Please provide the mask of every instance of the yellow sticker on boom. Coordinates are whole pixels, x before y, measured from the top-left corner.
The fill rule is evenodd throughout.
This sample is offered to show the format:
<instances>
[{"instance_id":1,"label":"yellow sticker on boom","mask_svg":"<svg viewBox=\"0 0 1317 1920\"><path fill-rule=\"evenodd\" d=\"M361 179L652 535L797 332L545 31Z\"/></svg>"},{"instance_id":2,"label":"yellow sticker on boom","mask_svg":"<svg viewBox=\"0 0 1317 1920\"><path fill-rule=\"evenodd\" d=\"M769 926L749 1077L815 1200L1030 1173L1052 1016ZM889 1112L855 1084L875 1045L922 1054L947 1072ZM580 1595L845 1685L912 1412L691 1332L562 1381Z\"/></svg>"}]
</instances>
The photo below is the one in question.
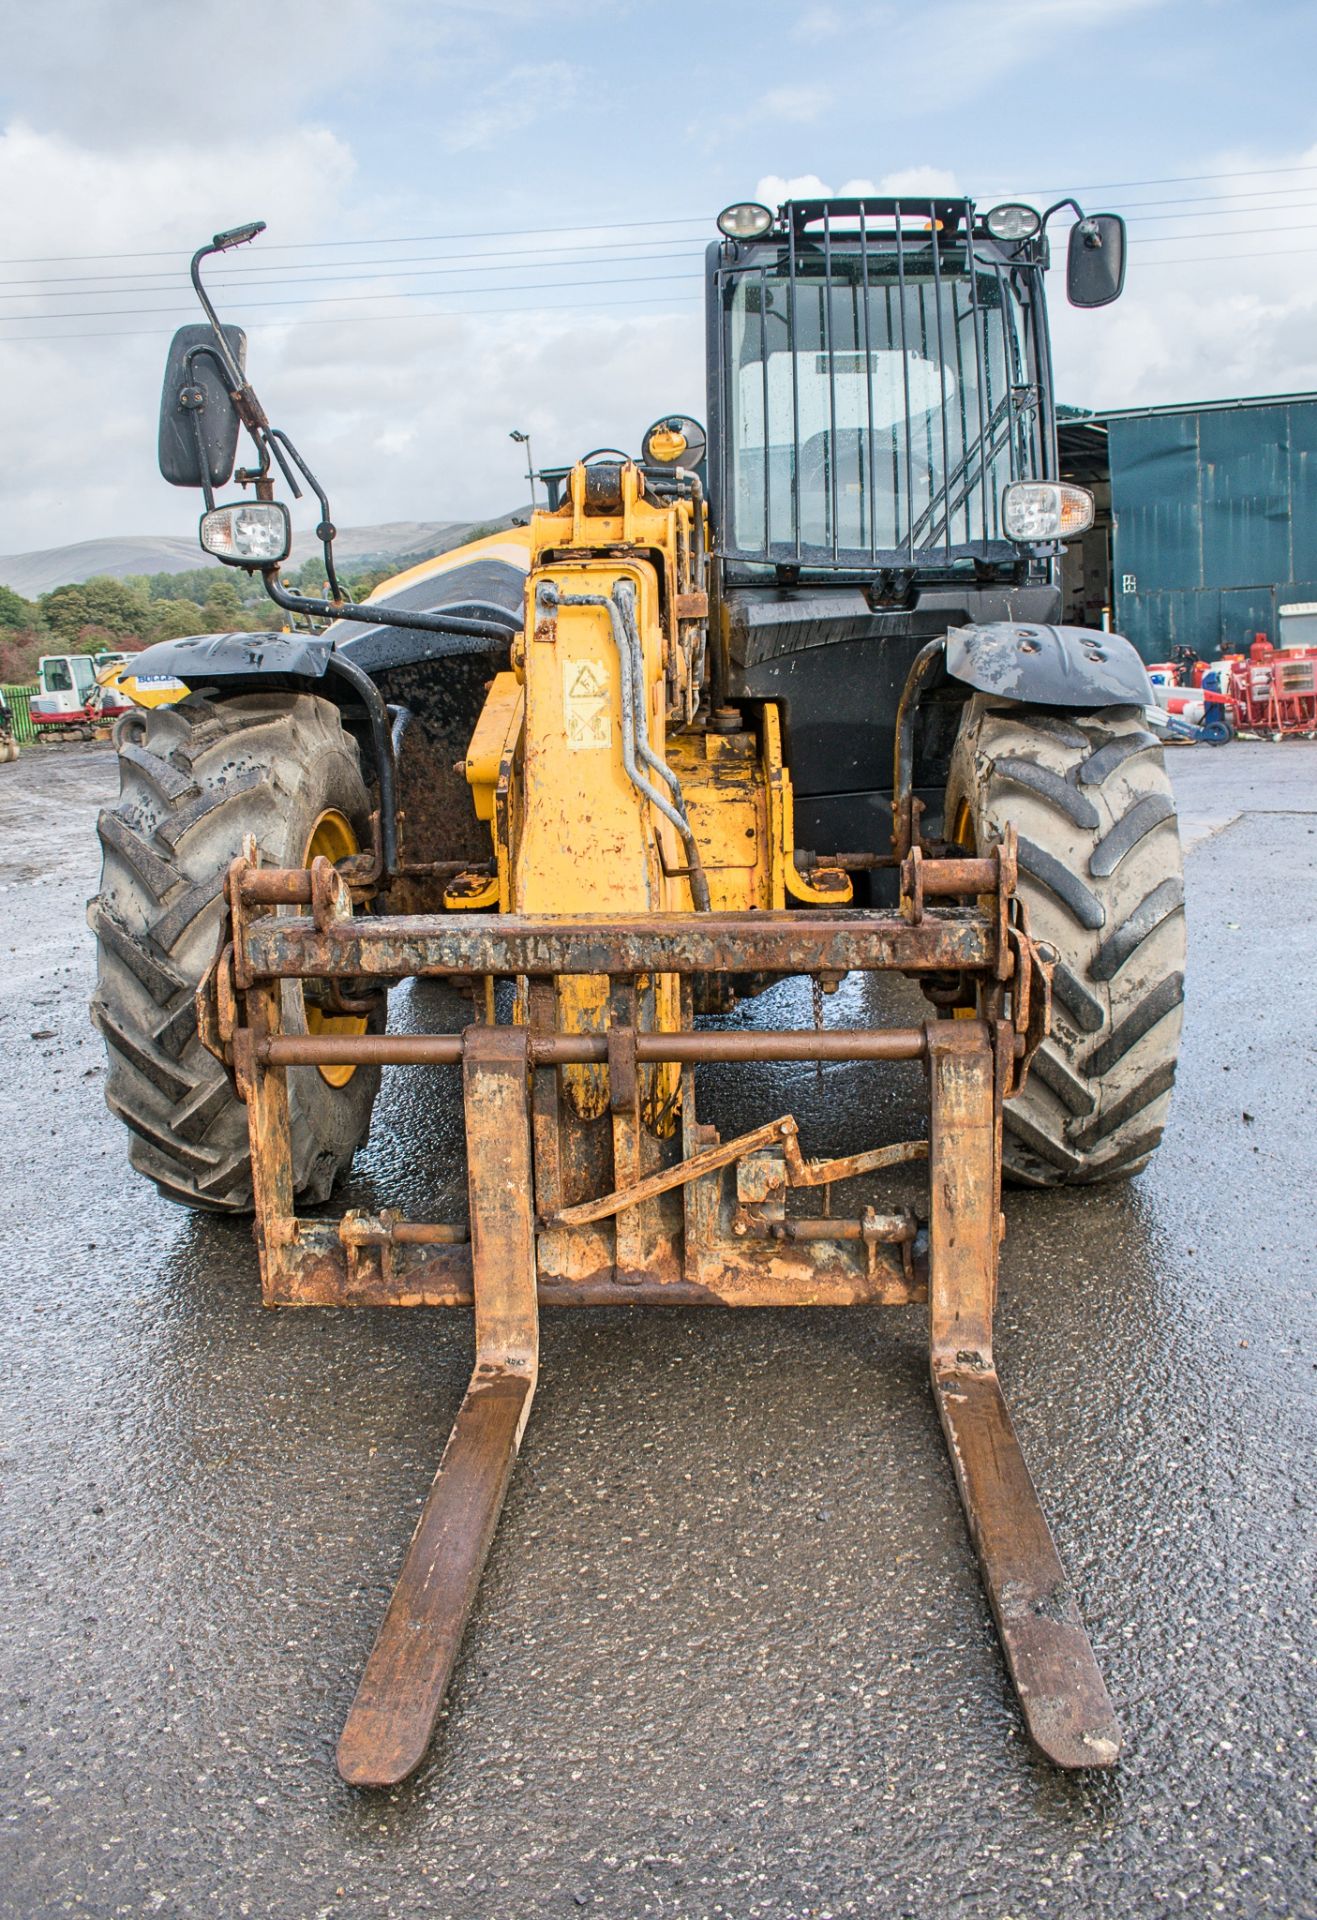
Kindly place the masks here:
<instances>
[{"instance_id":1,"label":"yellow sticker on boom","mask_svg":"<svg viewBox=\"0 0 1317 1920\"><path fill-rule=\"evenodd\" d=\"M612 688L609 676L602 662L577 658L563 662L564 721L567 746L573 749L606 749L611 746L612 734L611 708Z\"/></svg>"}]
</instances>

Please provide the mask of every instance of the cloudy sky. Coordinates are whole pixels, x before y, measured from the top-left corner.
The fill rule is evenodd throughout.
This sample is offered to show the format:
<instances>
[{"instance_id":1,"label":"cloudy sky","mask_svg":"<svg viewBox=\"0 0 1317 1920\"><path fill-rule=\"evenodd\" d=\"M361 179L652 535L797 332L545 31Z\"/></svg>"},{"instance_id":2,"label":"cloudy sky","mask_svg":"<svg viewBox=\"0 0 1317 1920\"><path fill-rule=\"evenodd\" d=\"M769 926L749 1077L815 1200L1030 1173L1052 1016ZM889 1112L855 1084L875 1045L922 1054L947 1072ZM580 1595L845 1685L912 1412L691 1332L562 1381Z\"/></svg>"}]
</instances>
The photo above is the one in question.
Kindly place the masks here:
<instances>
[{"instance_id":1,"label":"cloudy sky","mask_svg":"<svg viewBox=\"0 0 1317 1920\"><path fill-rule=\"evenodd\" d=\"M1052 294L1060 397L1101 406L1317 388L1317 9L1305 0L920 0L918 5L790 4L775 0L277 0L230 11L165 0L0 0L0 552L108 535L191 532L198 500L163 484L153 463L159 377L170 332L193 316L185 271L190 250L217 229L263 217L269 232L210 274L226 313L250 332L249 366L264 403L327 480L339 524L479 516L525 499L509 428L530 429L537 461L558 462L601 442L631 446L660 411L704 412L699 272L715 213L730 200L853 185L965 190L980 202L1072 192L1128 215L1132 246L1126 297L1113 309L1079 315Z\"/></svg>"}]
</instances>

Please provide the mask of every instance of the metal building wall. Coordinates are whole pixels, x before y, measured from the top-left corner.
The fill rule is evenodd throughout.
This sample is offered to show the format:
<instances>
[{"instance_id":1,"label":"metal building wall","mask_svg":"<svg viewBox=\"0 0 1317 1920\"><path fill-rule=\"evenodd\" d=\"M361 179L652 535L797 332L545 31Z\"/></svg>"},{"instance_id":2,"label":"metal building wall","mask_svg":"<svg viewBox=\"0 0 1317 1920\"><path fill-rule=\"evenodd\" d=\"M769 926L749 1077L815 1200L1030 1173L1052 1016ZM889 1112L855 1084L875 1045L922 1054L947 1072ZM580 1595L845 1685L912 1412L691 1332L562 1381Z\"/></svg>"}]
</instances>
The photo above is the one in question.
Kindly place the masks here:
<instances>
[{"instance_id":1,"label":"metal building wall","mask_svg":"<svg viewBox=\"0 0 1317 1920\"><path fill-rule=\"evenodd\" d=\"M1114 519L1113 623L1150 660L1167 659L1174 643L1189 644L1207 658L1226 650L1244 650L1259 630L1276 640L1276 605L1317 599L1317 397L1268 405L1246 404L1107 419Z\"/></svg>"}]
</instances>

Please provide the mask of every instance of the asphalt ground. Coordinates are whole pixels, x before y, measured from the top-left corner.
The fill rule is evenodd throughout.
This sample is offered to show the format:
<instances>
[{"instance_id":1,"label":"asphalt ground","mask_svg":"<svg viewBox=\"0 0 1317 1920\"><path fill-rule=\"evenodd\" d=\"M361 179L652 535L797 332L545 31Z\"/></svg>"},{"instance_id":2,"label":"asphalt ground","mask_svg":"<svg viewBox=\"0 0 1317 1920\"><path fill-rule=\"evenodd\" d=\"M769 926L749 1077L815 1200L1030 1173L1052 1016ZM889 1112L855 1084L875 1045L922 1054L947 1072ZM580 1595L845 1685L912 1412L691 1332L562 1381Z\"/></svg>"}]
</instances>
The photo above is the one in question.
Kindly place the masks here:
<instances>
[{"instance_id":1,"label":"asphalt ground","mask_svg":"<svg viewBox=\"0 0 1317 1920\"><path fill-rule=\"evenodd\" d=\"M333 1743L467 1376L470 1331L462 1314L263 1312L247 1228L174 1209L128 1172L86 1010L94 963L82 909L98 878L94 816L115 778L108 749L46 749L0 770L0 1013L4 1363L0 1914L45 1915L558 1917L1048 1916L1311 1915L1317 1911L1313 1802L1314 1285L1317 1035L1317 745L1243 743L1170 755L1185 822L1191 950L1186 1046L1169 1133L1150 1171L1121 1188L1009 1197L998 1348L1008 1400L1127 1735L1112 1776L1060 1776L1034 1755L1019 1727L928 1392L919 1311L546 1313L541 1387L438 1738L423 1773L395 1794L362 1797L337 1781ZM847 1150L922 1123L913 1069L729 1070L709 1115L726 1127L793 1110L809 1152ZM449 1075L393 1072L347 1198L422 1215L460 1199L461 1128ZM394 1025L456 1024L461 1009L433 988L394 996ZM748 1013L768 1025L811 1018L808 996L788 985ZM849 981L826 1017L849 1025L873 1007Z\"/></svg>"}]
</instances>

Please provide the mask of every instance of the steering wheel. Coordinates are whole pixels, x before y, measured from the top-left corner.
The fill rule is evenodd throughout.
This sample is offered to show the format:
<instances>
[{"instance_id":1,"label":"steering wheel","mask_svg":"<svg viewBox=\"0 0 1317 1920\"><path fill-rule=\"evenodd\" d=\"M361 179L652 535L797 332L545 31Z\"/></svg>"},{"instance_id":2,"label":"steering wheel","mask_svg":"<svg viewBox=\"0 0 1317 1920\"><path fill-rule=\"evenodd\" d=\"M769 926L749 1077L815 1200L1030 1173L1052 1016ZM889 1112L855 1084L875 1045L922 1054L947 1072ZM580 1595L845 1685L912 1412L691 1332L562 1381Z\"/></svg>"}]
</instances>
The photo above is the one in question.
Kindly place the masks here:
<instances>
[{"instance_id":1,"label":"steering wheel","mask_svg":"<svg viewBox=\"0 0 1317 1920\"><path fill-rule=\"evenodd\" d=\"M800 487L802 495L807 491L827 489L828 434L820 433L806 442L801 454ZM912 447L910 453L911 471L918 491L922 483L930 481L933 470L928 460ZM839 453L844 444L843 434L854 435L854 451L858 454L862 438L867 439L867 430L862 428L842 429L837 436ZM875 489L888 490L884 484L888 470L886 457L876 463L874 475ZM905 449L898 449L898 486L904 482L906 467ZM861 463L857 460L857 472Z\"/></svg>"},{"instance_id":2,"label":"steering wheel","mask_svg":"<svg viewBox=\"0 0 1317 1920\"><path fill-rule=\"evenodd\" d=\"M615 447L604 446L596 448L581 456L581 463L587 465L593 462L602 460L606 457L610 459L616 458L624 463L630 461L633 456Z\"/></svg>"}]
</instances>

